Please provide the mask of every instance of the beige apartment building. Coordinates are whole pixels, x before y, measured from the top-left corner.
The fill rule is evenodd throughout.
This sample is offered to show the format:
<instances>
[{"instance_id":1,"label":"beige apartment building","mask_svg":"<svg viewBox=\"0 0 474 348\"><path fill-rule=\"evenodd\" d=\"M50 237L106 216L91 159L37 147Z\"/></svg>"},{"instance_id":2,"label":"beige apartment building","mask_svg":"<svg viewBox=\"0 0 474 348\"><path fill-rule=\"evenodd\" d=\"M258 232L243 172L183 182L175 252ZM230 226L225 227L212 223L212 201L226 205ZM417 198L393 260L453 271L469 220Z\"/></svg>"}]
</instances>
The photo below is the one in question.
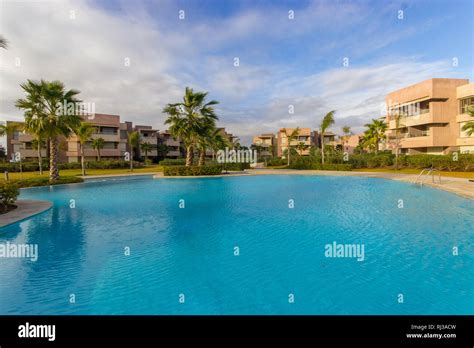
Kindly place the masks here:
<instances>
[{"instance_id":1,"label":"beige apartment building","mask_svg":"<svg viewBox=\"0 0 474 348\"><path fill-rule=\"evenodd\" d=\"M158 139L158 145L160 149L160 145L165 145L166 147L166 154L159 154L162 155L168 158L174 158L174 159L185 156L183 155L185 154L181 152L182 146L181 148L181 143L178 139L174 139L170 132L168 130L164 130L166 131L159 132Z\"/></svg>"},{"instance_id":2,"label":"beige apartment building","mask_svg":"<svg viewBox=\"0 0 474 348\"><path fill-rule=\"evenodd\" d=\"M354 154L354 150L355 150L357 146L359 146L361 140L363 136L364 135L351 134L353 135L344 136L340 137L340 142L342 146L343 152L345 152L349 154Z\"/></svg>"},{"instance_id":3,"label":"beige apartment building","mask_svg":"<svg viewBox=\"0 0 474 348\"><path fill-rule=\"evenodd\" d=\"M84 117L84 121L89 123L96 127L97 132L92 135L92 139L100 138L104 139L104 146L100 151L101 159L108 160L118 159L122 158L122 153L120 143L127 139L121 139L121 133L120 116L116 115L102 114L96 114L92 117ZM81 159L81 155L79 139L73 134L67 141L67 149L66 156L68 162L79 162ZM92 140L84 144L85 161L92 161L97 160L98 155L98 151L92 148Z\"/></svg>"},{"instance_id":4,"label":"beige apartment building","mask_svg":"<svg viewBox=\"0 0 474 348\"><path fill-rule=\"evenodd\" d=\"M277 139L277 157L284 157L284 153L289 147L295 149L299 154L304 156L309 155L311 146L314 144L314 134L310 128L299 128L299 132L297 138L291 141L291 144L288 143L288 136L297 128L282 128L278 130Z\"/></svg>"},{"instance_id":5,"label":"beige apartment building","mask_svg":"<svg viewBox=\"0 0 474 348\"><path fill-rule=\"evenodd\" d=\"M133 130L132 123L130 122L121 123L119 115L101 114L96 113L94 116L84 116L83 119L97 128L97 133L93 134L92 138L104 138L104 146L100 151L102 160L114 160L123 159L126 152L130 151L128 144L128 133ZM25 161L36 159L38 156L37 149L33 147L33 136L22 130L23 123L7 121L7 124L18 124L20 129L11 134L7 134L7 151L9 159L12 159L12 155L17 152L21 154L21 159ZM63 137L59 137L58 158L60 162L79 162L81 157L79 139L74 134L67 139ZM96 160L98 156L98 151L92 148L92 141L88 141L84 146L85 158L87 161ZM41 151L42 157L47 157L47 145Z\"/></svg>"},{"instance_id":6,"label":"beige apartment building","mask_svg":"<svg viewBox=\"0 0 474 348\"><path fill-rule=\"evenodd\" d=\"M273 157L276 151L276 142L275 135L270 133L266 133L268 134L263 134L256 136L253 137L252 144L254 146L258 146L262 149L260 153L260 156L265 157Z\"/></svg>"},{"instance_id":7,"label":"beige apartment building","mask_svg":"<svg viewBox=\"0 0 474 348\"><path fill-rule=\"evenodd\" d=\"M466 79L433 78L393 92L386 96L387 112L386 118L388 126L387 135L389 148L394 149L397 142L401 154L446 154L450 152L459 150L458 140L460 136L460 127L457 116L459 112L459 102L457 92L457 88L470 82Z\"/></svg>"},{"instance_id":8,"label":"beige apartment building","mask_svg":"<svg viewBox=\"0 0 474 348\"><path fill-rule=\"evenodd\" d=\"M14 154L19 153L21 156L21 160L27 160L38 157L38 149L33 147L33 143L34 139L32 135L29 134L22 131L23 123L14 121L6 121L7 126L18 126L18 129L13 132L7 135L6 147L8 159L12 161ZM64 151L60 151L68 144L63 140L65 139L60 139L59 144L59 158L65 158L65 154ZM41 150L41 155L46 158L47 152L46 147Z\"/></svg>"},{"instance_id":9,"label":"beige apartment building","mask_svg":"<svg viewBox=\"0 0 474 348\"><path fill-rule=\"evenodd\" d=\"M469 116L466 112L470 109L474 109L474 83L467 84L457 87L458 113L456 118L456 122L458 123L459 134L457 140L457 144L461 153L474 153L474 134L470 135L470 136L464 131L462 129L465 124L470 121L474 121L474 117Z\"/></svg>"}]
</instances>

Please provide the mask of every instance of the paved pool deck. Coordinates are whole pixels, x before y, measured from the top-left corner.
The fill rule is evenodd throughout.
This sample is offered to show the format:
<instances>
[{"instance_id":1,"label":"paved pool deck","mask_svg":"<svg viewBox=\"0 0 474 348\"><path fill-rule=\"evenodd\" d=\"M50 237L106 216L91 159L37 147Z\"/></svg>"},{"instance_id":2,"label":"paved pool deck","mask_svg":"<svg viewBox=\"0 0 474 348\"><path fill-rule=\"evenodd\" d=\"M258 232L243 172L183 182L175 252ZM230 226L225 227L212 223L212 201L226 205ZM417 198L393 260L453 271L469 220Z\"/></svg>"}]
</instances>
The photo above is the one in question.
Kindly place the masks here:
<instances>
[{"instance_id":1,"label":"paved pool deck","mask_svg":"<svg viewBox=\"0 0 474 348\"><path fill-rule=\"evenodd\" d=\"M17 208L5 214L0 215L0 228L19 221L29 218L33 216L41 213L51 208L52 207L52 203L48 201L34 200L16 200L15 204Z\"/></svg>"}]
</instances>

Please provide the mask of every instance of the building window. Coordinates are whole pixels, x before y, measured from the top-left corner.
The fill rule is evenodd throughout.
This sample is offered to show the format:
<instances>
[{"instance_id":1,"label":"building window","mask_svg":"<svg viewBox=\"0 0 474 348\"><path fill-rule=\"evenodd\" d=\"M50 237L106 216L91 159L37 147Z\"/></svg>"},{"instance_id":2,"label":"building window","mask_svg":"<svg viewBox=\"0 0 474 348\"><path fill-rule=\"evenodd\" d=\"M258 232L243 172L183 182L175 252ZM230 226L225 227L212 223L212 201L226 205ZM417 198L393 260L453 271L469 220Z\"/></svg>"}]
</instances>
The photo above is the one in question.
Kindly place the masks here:
<instances>
[{"instance_id":1,"label":"building window","mask_svg":"<svg viewBox=\"0 0 474 348\"><path fill-rule=\"evenodd\" d=\"M460 102L460 114L466 114L469 108L473 106L474 106L474 97L470 97L470 98L461 99Z\"/></svg>"},{"instance_id":2,"label":"building window","mask_svg":"<svg viewBox=\"0 0 474 348\"><path fill-rule=\"evenodd\" d=\"M100 127L100 133L98 134L109 135L116 135L117 133L117 128L113 127Z\"/></svg>"}]
</instances>

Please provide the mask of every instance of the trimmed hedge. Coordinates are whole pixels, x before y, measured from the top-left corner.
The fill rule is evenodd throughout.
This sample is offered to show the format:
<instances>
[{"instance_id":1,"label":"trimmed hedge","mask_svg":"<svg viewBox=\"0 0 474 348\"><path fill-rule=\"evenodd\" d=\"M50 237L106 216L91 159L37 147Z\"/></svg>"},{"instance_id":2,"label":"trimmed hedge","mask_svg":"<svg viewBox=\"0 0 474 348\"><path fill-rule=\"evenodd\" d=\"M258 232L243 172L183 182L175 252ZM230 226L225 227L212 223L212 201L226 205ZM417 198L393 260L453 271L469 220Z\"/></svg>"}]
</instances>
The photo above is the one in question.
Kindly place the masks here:
<instances>
[{"instance_id":1,"label":"trimmed hedge","mask_svg":"<svg viewBox=\"0 0 474 348\"><path fill-rule=\"evenodd\" d=\"M164 166L163 169L164 176L193 176L214 175L218 175L222 173L222 165L216 165L194 166L187 166L189 167L183 166L174 165L172 166Z\"/></svg>"},{"instance_id":2,"label":"trimmed hedge","mask_svg":"<svg viewBox=\"0 0 474 348\"><path fill-rule=\"evenodd\" d=\"M130 168L130 162L123 160L105 160L103 161L90 161L86 162L86 169L111 169ZM20 172L20 167L19 163L0 163L0 172L8 171L9 172ZM73 169L81 169L81 162L68 162L66 163L58 163L58 170ZM22 171L25 172L39 171L39 167L37 162L22 162ZM49 170L49 162L43 159L43 164L42 166L44 171ZM134 161L134 168L140 168L144 166L144 163Z\"/></svg>"},{"instance_id":3,"label":"trimmed hedge","mask_svg":"<svg viewBox=\"0 0 474 348\"><path fill-rule=\"evenodd\" d=\"M86 168L89 169L115 169L128 168L130 167L130 163L129 161L121 160L108 160L106 161L92 161L86 162ZM144 167L144 163L143 163L135 161L133 163L133 167L135 168L139 168ZM79 163L79 168L81 168L80 164Z\"/></svg>"},{"instance_id":4,"label":"trimmed hedge","mask_svg":"<svg viewBox=\"0 0 474 348\"><path fill-rule=\"evenodd\" d=\"M186 159L180 158L178 159L165 159L160 161L159 164L165 166L183 165L187 164L186 163Z\"/></svg>"},{"instance_id":5,"label":"trimmed hedge","mask_svg":"<svg viewBox=\"0 0 474 348\"><path fill-rule=\"evenodd\" d=\"M224 170L225 169L229 171L242 171L250 168L250 163L246 162L244 163L238 162L240 163L219 163L215 161L209 161L211 162L207 162L206 165L220 165L223 169Z\"/></svg>"},{"instance_id":6,"label":"trimmed hedge","mask_svg":"<svg viewBox=\"0 0 474 348\"><path fill-rule=\"evenodd\" d=\"M300 163L294 163L289 166L289 168L293 169L304 170L322 170L343 171L351 171L352 169L352 165L350 164L336 164L326 163L323 165L320 163L312 163L308 161L308 163L298 162Z\"/></svg>"},{"instance_id":7,"label":"trimmed hedge","mask_svg":"<svg viewBox=\"0 0 474 348\"><path fill-rule=\"evenodd\" d=\"M61 176L58 180L52 183L50 182L48 177L31 178L27 179L10 180L9 183L14 184L21 188L44 186L75 183L81 183L84 181L82 178L75 176Z\"/></svg>"},{"instance_id":8,"label":"trimmed hedge","mask_svg":"<svg viewBox=\"0 0 474 348\"><path fill-rule=\"evenodd\" d=\"M456 162L453 159L453 154L449 155L404 155L399 157L399 164L404 167L411 168L415 168L419 169L433 166L435 168L439 170L456 171L474 171L474 154L459 154Z\"/></svg>"},{"instance_id":9,"label":"trimmed hedge","mask_svg":"<svg viewBox=\"0 0 474 348\"><path fill-rule=\"evenodd\" d=\"M278 166L287 165L287 160L282 158L274 157L275 158L270 158L266 160L267 167L268 166Z\"/></svg>"},{"instance_id":10,"label":"trimmed hedge","mask_svg":"<svg viewBox=\"0 0 474 348\"><path fill-rule=\"evenodd\" d=\"M8 208L14 204L17 198L20 193L18 185L16 183L8 182L0 182L0 211L5 212L9 209Z\"/></svg>"},{"instance_id":11,"label":"trimmed hedge","mask_svg":"<svg viewBox=\"0 0 474 348\"><path fill-rule=\"evenodd\" d=\"M451 171L474 171L474 154L458 154L455 162L455 154L445 155L430 155L421 154L417 155L400 155L398 160L399 168L409 168L420 169L432 166L438 170ZM359 169L360 168L393 168L395 164L395 155L388 152L382 152L378 154L355 154L349 155L348 162L344 161L342 156L337 154L325 157L325 166L333 164L344 165L351 165L351 168ZM291 159L291 163L290 168L299 169L316 169L321 162L321 157L317 156L300 156Z\"/></svg>"}]
</instances>

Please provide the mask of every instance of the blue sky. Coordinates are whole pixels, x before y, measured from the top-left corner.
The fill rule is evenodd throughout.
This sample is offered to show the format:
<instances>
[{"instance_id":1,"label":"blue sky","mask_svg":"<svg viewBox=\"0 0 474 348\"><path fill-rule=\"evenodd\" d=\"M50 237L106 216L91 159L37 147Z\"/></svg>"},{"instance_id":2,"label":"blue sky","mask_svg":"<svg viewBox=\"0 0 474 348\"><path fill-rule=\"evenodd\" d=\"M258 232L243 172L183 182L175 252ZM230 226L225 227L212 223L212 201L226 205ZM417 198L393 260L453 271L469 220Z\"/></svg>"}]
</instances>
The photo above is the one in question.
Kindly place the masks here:
<instances>
[{"instance_id":1,"label":"blue sky","mask_svg":"<svg viewBox=\"0 0 474 348\"><path fill-rule=\"evenodd\" d=\"M97 112L120 114L125 119L153 125L164 130L162 109L166 103L178 100L186 86L208 91L211 98L221 101L218 110L221 124L248 143L251 136L260 132L274 132L281 126L317 127L326 112L335 109L337 122L333 130L338 132L341 126L350 124L355 132L363 130L363 124L382 114L385 94L398 88L432 77L474 78L473 65L473 2L469 0L399 1L152 1L64 1L21 2L1 1L0 31L10 42L9 50L1 52L0 119L21 118L21 113L13 107L14 100L22 95L18 85L27 78L61 79L70 88L78 88L84 101L95 102ZM296 113L288 114L288 105L293 105ZM185 19L178 19L179 10L185 11ZM240 66L234 67L234 57L239 57ZM126 68L123 63L127 57L132 63ZM294 11L294 19L288 19L288 11ZM22 65L16 67L15 59L19 57ZM343 58L348 58L349 66L343 66ZM399 19L399 11L403 11L403 19Z\"/></svg>"}]
</instances>

